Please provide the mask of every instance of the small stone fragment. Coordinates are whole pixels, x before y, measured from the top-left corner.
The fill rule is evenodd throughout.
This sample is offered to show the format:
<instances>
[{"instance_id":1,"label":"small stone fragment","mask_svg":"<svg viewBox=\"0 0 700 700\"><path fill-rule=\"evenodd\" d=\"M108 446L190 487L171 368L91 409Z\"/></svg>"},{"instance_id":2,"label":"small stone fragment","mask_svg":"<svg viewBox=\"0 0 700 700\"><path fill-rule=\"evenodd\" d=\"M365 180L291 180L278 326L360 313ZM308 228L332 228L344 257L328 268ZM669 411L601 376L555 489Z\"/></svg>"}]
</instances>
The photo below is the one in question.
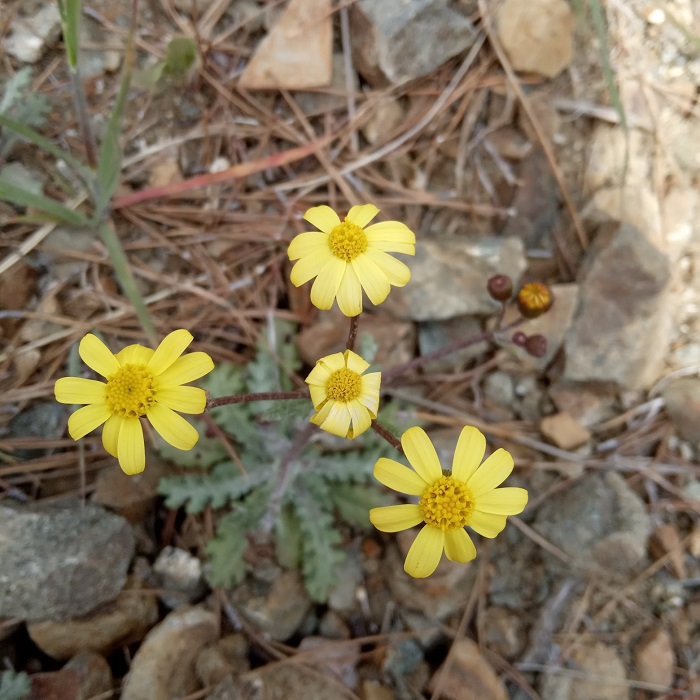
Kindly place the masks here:
<instances>
[{"instance_id":1,"label":"small stone fragment","mask_svg":"<svg viewBox=\"0 0 700 700\"><path fill-rule=\"evenodd\" d=\"M81 652L70 660L64 668L73 670L78 673L80 687L78 700L86 700L113 690L113 679L110 667L104 657L93 652Z\"/></svg>"},{"instance_id":2,"label":"small stone fragment","mask_svg":"<svg viewBox=\"0 0 700 700\"><path fill-rule=\"evenodd\" d=\"M567 412L562 412L543 418L540 422L540 429L545 438L550 442L560 448L566 450L572 450L586 443L591 437L590 431L583 426Z\"/></svg>"},{"instance_id":3,"label":"small stone fragment","mask_svg":"<svg viewBox=\"0 0 700 700\"><path fill-rule=\"evenodd\" d=\"M245 674L240 679L246 692L236 695L220 696L220 700L242 697L261 698L268 700L310 700L314 699L343 700L357 700L357 696L344 686L338 679L299 664L270 664Z\"/></svg>"},{"instance_id":4,"label":"small stone fragment","mask_svg":"<svg viewBox=\"0 0 700 700\"><path fill-rule=\"evenodd\" d=\"M700 446L700 377L684 377L669 383L664 389L662 393L668 415L674 427L682 438Z\"/></svg>"},{"instance_id":5,"label":"small stone fragment","mask_svg":"<svg viewBox=\"0 0 700 700\"><path fill-rule=\"evenodd\" d=\"M366 123L361 128L362 133L370 144L375 145L385 143L405 119L405 111L397 101L394 95L382 95L373 106Z\"/></svg>"},{"instance_id":6,"label":"small stone fragment","mask_svg":"<svg viewBox=\"0 0 700 700\"><path fill-rule=\"evenodd\" d=\"M68 668L64 668L57 671L35 674L30 677L31 685L31 692L28 697L32 699L43 700L82 700L80 685L80 676L77 670ZM12 695L13 698L17 696Z\"/></svg>"},{"instance_id":7,"label":"small stone fragment","mask_svg":"<svg viewBox=\"0 0 700 700\"><path fill-rule=\"evenodd\" d=\"M672 686L674 674L675 657L672 640L668 632L662 628L652 628L643 634L634 649L634 658L637 677L640 681L669 688Z\"/></svg>"},{"instance_id":8,"label":"small stone fragment","mask_svg":"<svg viewBox=\"0 0 700 700\"><path fill-rule=\"evenodd\" d=\"M6 51L20 61L26 63L36 63L43 56L49 45L58 38L61 29L59 8L56 3L47 3L36 14L31 17L16 16L12 24L13 30L3 43Z\"/></svg>"},{"instance_id":9,"label":"small stone fragment","mask_svg":"<svg viewBox=\"0 0 700 700\"><path fill-rule=\"evenodd\" d=\"M168 546L161 551L153 566L153 577L157 587L164 591L159 596L165 605L171 608L195 602L204 595L207 590L207 586L204 580L201 561L185 550Z\"/></svg>"},{"instance_id":10,"label":"small stone fragment","mask_svg":"<svg viewBox=\"0 0 700 700\"><path fill-rule=\"evenodd\" d=\"M482 628L483 638L479 637L483 644L490 650L509 660L516 658L523 651L526 642L525 629L525 621L521 615L505 608L493 606L487 609L484 613Z\"/></svg>"},{"instance_id":11,"label":"small stone fragment","mask_svg":"<svg viewBox=\"0 0 700 700\"><path fill-rule=\"evenodd\" d=\"M204 686L215 686L222 682L225 677L229 675L237 676L248 671L251 667L248 660L249 646L246 637L241 634L231 634L203 648L196 662L197 675Z\"/></svg>"}]
</instances>

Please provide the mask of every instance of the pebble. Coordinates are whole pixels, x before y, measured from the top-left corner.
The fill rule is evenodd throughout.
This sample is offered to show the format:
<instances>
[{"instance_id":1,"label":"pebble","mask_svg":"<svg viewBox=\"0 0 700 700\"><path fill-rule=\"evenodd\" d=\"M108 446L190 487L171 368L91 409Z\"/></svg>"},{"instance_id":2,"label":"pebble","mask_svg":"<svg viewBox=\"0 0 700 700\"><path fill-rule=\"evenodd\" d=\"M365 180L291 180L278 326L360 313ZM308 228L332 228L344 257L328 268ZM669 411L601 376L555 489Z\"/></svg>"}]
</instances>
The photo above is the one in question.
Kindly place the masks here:
<instances>
[{"instance_id":1,"label":"pebble","mask_svg":"<svg viewBox=\"0 0 700 700\"><path fill-rule=\"evenodd\" d=\"M362 133L371 145L380 145L386 143L394 135L398 128L405 120L405 110L393 95L383 93L372 106L366 122L361 128Z\"/></svg>"},{"instance_id":2,"label":"pebble","mask_svg":"<svg viewBox=\"0 0 700 700\"><path fill-rule=\"evenodd\" d=\"M672 640L668 632L662 628L658 627L647 630L637 643L634 649L634 660L637 678L643 682L670 688L673 682L675 661L675 657Z\"/></svg>"},{"instance_id":3,"label":"pebble","mask_svg":"<svg viewBox=\"0 0 700 700\"><path fill-rule=\"evenodd\" d=\"M671 382L664 388L662 394L665 404L667 413L671 422L681 438L700 446L700 377L684 377Z\"/></svg>"},{"instance_id":4,"label":"pebble","mask_svg":"<svg viewBox=\"0 0 700 700\"><path fill-rule=\"evenodd\" d=\"M66 420L64 407L54 401L36 403L14 416L9 424L9 438L24 439L59 438L63 432ZM14 455L21 460L27 460L43 456L47 451L42 448L21 448L14 451Z\"/></svg>"},{"instance_id":5,"label":"pebble","mask_svg":"<svg viewBox=\"0 0 700 700\"><path fill-rule=\"evenodd\" d=\"M2 42L7 53L24 63L35 63L39 61L51 43L58 39L61 29L59 8L55 3L48 3L31 17L14 18L12 33Z\"/></svg>"},{"instance_id":6,"label":"pebble","mask_svg":"<svg viewBox=\"0 0 700 700\"><path fill-rule=\"evenodd\" d=\"M153 581L155 586L165 592L158 594L162 602L171 609L194 602L203 597L208 588L203 575L202 562L184 549L168 546L161 551L153 565Z\"/></svg>"},{"instance_id":7,"label":"pebble","mask_svg":"<svg viewBox=\"0 0 700 700\"><path fill-rule=\"evenodd\" d=\"M522 615L502 607L493 606L486 609L482 618L480 639L483 645L507 660L512 660L519 656L525 647L526 642L525 627L525 621Z\"/></svg>"},{"instance_id":8,"label":"pebble","mask_svg":"<svg viewBox=\"0 0 700 700\"><path fill-rule=\"evenodd\" d=\"M69 661L64 668L77 672L80 686L78 698L82 700L90 699L113 690L113 680L111 668L104 657L96 653L86 651L78 654Z\"/></svg>"},{"instance_id":9,"label":"pebble","mask_svg":"<svg viewBox=\"0 0 700 700\"><path fill-rule=\"evenodd\" d=\"M572 450L579 447L590 440L591 436L591 432L581 424L567 412L560 412L544 418L540 421L540 429L545 438L550 442L560 448L566 450Z\"/></svg>"},{"instance_id":10,"label":"pebble","mask_svg":"<svg viewBox=\"0 0 700 700\"><path fill-rule=\"evenodd\" d=\"M232 675L236 676L246 672L251 668L248 660L249 646L247 639L242 633L228 635L203 648L196 662L196 672L199 679L205 687L218 685L227 676Z\"/></svg>"},{"instance_id":11,"label":"pebble","mask_svg":"<svg viewBox=\"0 0 700 700\"><path fill-rule=\"evenodd\" d=\"M457 341L463 340L473 335L477 335L483 331L482 323L478 317L468 315L452 318L447 320L425 321L418 323L418 342L421 356L443 348ZM456 368L465 366L469 362L485 354L490 347L487 341L474 344L441 358L429 362L424 365L425 372L453 372Z\"/></svg>"}]
</instances>

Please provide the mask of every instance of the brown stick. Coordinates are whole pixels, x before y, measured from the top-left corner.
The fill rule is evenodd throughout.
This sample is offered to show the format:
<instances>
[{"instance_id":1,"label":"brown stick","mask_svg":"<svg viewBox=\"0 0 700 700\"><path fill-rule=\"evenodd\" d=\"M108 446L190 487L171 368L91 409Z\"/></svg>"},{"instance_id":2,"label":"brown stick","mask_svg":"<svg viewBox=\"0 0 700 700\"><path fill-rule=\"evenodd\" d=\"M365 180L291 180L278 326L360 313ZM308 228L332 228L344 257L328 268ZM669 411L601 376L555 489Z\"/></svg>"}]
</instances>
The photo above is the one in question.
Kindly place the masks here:
<instances>
[{"instance_id":1,"label":"brown stick","mask_svg":"<svg viewBox=\"0 0 700 700\"><path fill-rule=\"evenodd\" d=\"M350 326L349 333L346 345L346 349L352 351L354 350L354 348L357 336L359 321L359 315L350 318Z\"/></svg>"}]
</instances>

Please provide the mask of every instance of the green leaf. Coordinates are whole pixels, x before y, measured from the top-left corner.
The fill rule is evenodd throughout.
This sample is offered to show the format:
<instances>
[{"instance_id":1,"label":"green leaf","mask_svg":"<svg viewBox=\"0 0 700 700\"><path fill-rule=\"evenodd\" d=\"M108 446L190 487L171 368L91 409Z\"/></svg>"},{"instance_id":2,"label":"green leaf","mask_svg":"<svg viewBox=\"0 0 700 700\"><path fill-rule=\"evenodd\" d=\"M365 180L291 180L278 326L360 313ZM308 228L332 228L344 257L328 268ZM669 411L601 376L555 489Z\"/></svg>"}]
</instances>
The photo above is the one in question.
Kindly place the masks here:
<instances>
[{"instance_id":1,"label":"green leaf","mask_svg":"<svg viewBox=\"0 0 700 700\"><path fill-rule=\"evenodd\" d=\"M351 526L363 529L369 529L371 524L369 518L369 509L389 504L391 499L388 495L381 492L376 483L367 485L357 484L339 484L333 484L330 490L331 501L337 510L341 520Z\"/></svg>"},{"instance_id":2,"label":"green leaf","mask_svg":"<svg viewBox=\"0 0 700 700\"><path fill-rule=\"evenodd\" d=\"M23 700L29 696L31 689L31 685L29 677L26 673L22 672L17 673L12 670L8 670L0 673L0 700Z\"/></svg>"},{"instance_id":3,"label":"green leaf","mask_svg":"<svg viewBox=\"0 0 700 700\"><path fill-rule=\"evenodd\" d=\"M81 0L59 0L58 5L60 13L66 57L70 67L76 68L78 60L78 48L80 29L81 7Z\"/></svg>"},{"instance_id":4,"label":"green leaf","mask_svg":"<svg viewBox=\"0 0 700 700\"><path fill-rule=\"evenodd\" d=\"M77 211L69 209L59 202L50 198L27 191L8 182L0 179L0 199L7 201L17 206L30 207L41 211L59 221L76 226L88 226L89 220Z\"/></svg>"},{"instance_id":5,"label":"green leaf","mask_svg":"<svg viewBox=\"0 0 700 700\"><path fill-rule=\"evenodd\" d=\"M294 399L290 400L282 400L271 402L265 402L272 404L261 416L264 420L269 421L308 420L313 408L310 399Z\"/></svg>"},{"instance_id":6,"label":"green leaf","mask_svg":"<svg viewBox=\"0 0 700 700\"><path fill-rule=\"evenodd\" d=\"M187 79L190 71L197 61L197 44L193 37L185 36L178 36L171 39L166 49L166 53L162 71L163 77L178 82L182 82Z\"/></svg>"},{"instance_id":7,"label":"green leaf","mask_svg":"<svg viewBox=\"0 0 700 700\"><path fill-rule=\"evenodd\" d=\"M275 529L276 553L277 560L283 568L294 569L298 569L300 564L302 548L302 535L299 520L293 508L290 504L282 508L277 521Z\"/></svg>"},{"instance_id":8,"label":"green leaf","mask_svg":"<svg viewBox=\"0 0 700 700\"><path fill-rule=\"evenodd\" d=\"M207 437L205 433L206 427L202 421L194 419L192 421L201 436L193 449L184 451L176 448L167 443L163 442L159 450L160 454L169 461L181 467L207 469L228 459L228 454L220 439L215 437Z\"/></svg>"}]
</instances>

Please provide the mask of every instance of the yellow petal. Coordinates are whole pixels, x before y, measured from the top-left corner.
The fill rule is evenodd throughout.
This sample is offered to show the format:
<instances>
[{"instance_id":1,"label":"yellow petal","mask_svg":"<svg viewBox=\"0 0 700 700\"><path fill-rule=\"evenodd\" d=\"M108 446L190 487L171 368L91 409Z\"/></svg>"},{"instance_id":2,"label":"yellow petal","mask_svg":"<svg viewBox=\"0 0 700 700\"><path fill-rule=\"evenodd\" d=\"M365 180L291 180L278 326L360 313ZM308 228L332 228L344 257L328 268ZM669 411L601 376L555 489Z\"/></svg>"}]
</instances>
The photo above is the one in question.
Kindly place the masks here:
<instances>
[{"instance_id":1,"label":"yellow petal","mask_svg":"<svg viewBox=\"0 0 700 700\"><path fill-rule=\"evenodd\" d=\"M432 443L423 429L419 427L412 427L402 434L401 443L406 457L413 468L426 483L430 485L442 477L442 470L438 456Z\"/></svg>"},{"instance_id":2,"label":"yellow petal","mask_svg":"<svg viewBox=\"0 0 700 700\"><path fill-rule=\"evenodd\" d=\"M328 235L321 232L312 231L298 234L290 243L287 253L290 260L295 260L311 254L319 250L324 250L328 251Z\"/></svg>"},{"instance_id":3,"label":"yellow petal","mask_svg":"<svg viewBox=\"0 0 700 700\"><path fill-rule=\"evenodd\" d=\"M352 439L360 435L372 426L371 425L372 419L366 407L364 407L359 401L355 400L347 403L347 408L351 417L351 422L352 426L348 434L348 438Z\"/></svg>"},{"instance_id":4,"label":"yellow petal","mask_svg":"<svg viewBox=\"0 0 700 700\"><path fill-rule=\"evenodd\" d=\"M467 483L472 495L475 499L500 485L511 473L514 465L512 456L505 450L500 448L487 458L475 472Z\"/></svg>"},{"instance_id":5,"label":"yellow petal","mask_svg":"<svg viewBox=\"0 0 700 700\"><path fill-rule=\"evenodd\" d=\"M178 358L168 369L158 375L158 385L161 387L170 387L182 385L200 378L206 375L214 368L214 364L211 358L207 353L201 352L193 352Z\"/></svg>"},{"instance_id":6,"label":"yellow petal","mask_svg":"<svg viewBox=\"0 0 700 700\"><path fill-rule=\"evenodd\" d=\"M469 519L468 526L479 534L487 538L494 538L505 528L506 522L506 516L487 513L475 509L472 513Z\"/></svg>"},{"instance_id":7,"label":"yellow petal","mask_svg":"<svg viewBox=\"0 0 700 700\"><path fill-rule=\"evenodd\" d=\"M396 221L390 221L373 224L365 229L365 234L369 243L383 242L414 246L416 241L415 234L403 223Z\"/></svg>"},{"instance_id":8,"label":"yellow petal","mask_svg":"<svg viewBox=\"0 0 700 700\"><path fill-rule=\"evenodd\" d=\"M70 404L84 404L103 403L105 399L106 384L99 381L81 378L65 377L57 380L54 389L56 400L61 403Z\"/></svg>"},{"instance_id":9,"label":"yellow petal","mask_svg":"<svg viewBox=\"0 0 700 700\"><path fill-rule=\"evenodd\" d=\"M370 365L361 356L350 350L346 350L344 354L345 366L350 370L358 374L362 374Z\"/></svg>"},{"instance_id":10,"label":"yellow petal","mask_svg":"<svg viewBox=\"0 0 700 700\"><path fill-rule=\"evenodd\" d=\"M402 243L396 243L381 241L376 241L374 242L368 243L368 249L372 249L389 253L394 253L410 255L415 255L415 248L414 244Z\"/></svg>"},{"instance_id":11,"label":"yellow petal","mask_svg":"<svg viewBox=\"0 0 700 700\"><path fill-rule=\"evenodd\" d=\"M321 426L328 416L332 407L333 401L325 401L317 412L310 417L310 422L318 426Z\"/></svg>"},{"instance_id":12,"label":"yellow petal","mask_svg":"<svg viewBox=\"0 0 700 700\"><path fill-rule=\"evenodd\" d=\"M309 208L305 213L303 218L310 223L325 233L329 233L334 227L341 223L338 215L327 205L322 205L315 207Z\"/></svg>"},{"instance_id":13,"label":"yellow petal","mask_svg":"<svg viewBox=\"0 0 700 700\"><path fill-rule=\"evenodd\" d=\"M378 410L380 385L381 381L381 372L375 372L369 374L363 375L361 379L361 393L358 399L370 412L373 418L376 418Z\"/></svg>"},{"instance_id":14,"label":"yellow petal","mask_svg":"<svg viewBox=\"0 0 700 700\"><path fill-rule=\"evenodd\" d=\"M142 427L139 419L135 417L123 419L118 439L118 447L117 451L119 464L122 470L128 475L134 475L143 472L145 468L145 447Z\"/></svg>"},{"instance_id":15,"label":"yellow petal","mask_svg":"<svg viewBox=\"0 0 700 700\"><path fill-rule=\"evenodd\" d=\"M173 410L188 414L201 414L205 410L206 404L206 395L205 391L199 388L188 386L159 388L156 393L156 401L164 405Z\"/></svg>"},{"instance_id":16,"label":"yellow petal","mask_svg":"<svg viewBox=\"0 0 700 700\"><path fill-rule=\"evenodd\" d=\"M452 476L456 479L466 483L475 472L481 463L484 456L486 445L486 441L485 437L477 428L470 426L465 426L460 433L452 463Z\"/></svg>"},{"instance_id":17,"label":"yellow petal","mask_svg":"<svg viewBox=\"0 0 700 700\"><path fill-rule=\"evenodd\" d=\"M375 263L380 270L384 273L391 285L399 287L405 286L410 279L410 270L407 265L386 253L376 249L368 248L364 254Z\"/></svg>"},{"instance_id":18,"label":"yellow petal","mask_svg":"<svg viewBox=\"0 0 700 700\"><path fill-rule=\"evenodd\" d=\"M312 402L315 409L319 410L327 399L327 395L326 391L325 386L309 385L309 389Z\"/></svg>"},{"instance_id":19,"label":"yellow petal","mask_svg":"<svg viewBox=\"0 0 700 700\"><path fill-rule=\"evenodd\" d=\"M374 464L374 477L385 486L401 493L416 496L421 496L428 485L416 472L393 460L386 458L381 458Z\"/></svg>"},{"instance_id":20,"label":"yellow petal","mask_svg":"<svg viewBox=\"0 0 700 700\"><path fill-rule=\"evenodd\" d=\"M418 504L402 504L400 505L386 506L370 509L369 514L370 521L379 530L383 532L396 532L408 529L424 521Z\"/></svg>"},{"instance_id":21,"label":"yellow petal","mask_svg":"<svg viewBox=\"0 0 700 700\"><path fill-rule=\"evenodd\" d=\"M488 492L475 499L475 507L482 512L503 515L517 515L523 511L528 501L528 493L525 489L516 487L506 487L494 489Z\"/></svg>"},{"instance_id":22,"label":"yellow petal","mask_svg":"<svg viewBox=\"0 0 700 700\"><path fill-rule=\"evenodd\" d=\"M319 414L320 415L327 406L330 406L327 415L324 420L316 424L324 430L340 437L347 437L350 428L351 416L346 404L336 401L329 401Z\"/></svg>"},{"instance_id":23,"label":"yellow petal","mask_svg":"<svg viewBox=\"0 0 700 700\"><path fill-rule=\"evenodd\" d=\"M331 255L331 257L318 274L312 286L310 297L313 305L322 310L327 310L331 308L339 287L344 275L345 269L348 263L341 259Z\"/></svg>"},{"instance_id":24,"label":"yellow petal","mask_svg":"<svg viewBox=\"0 0 700 700\"><path fill-rule=\"evenodd\" d=\"M191 333L184 329L179 329L170 333L163 339L148 363L148 366L154 373L157 376L172 366L175 361L179 358L192 341L193 337Z\"/></svg>"},{"instance_id":25,"label":"yellow petal","mask_svg":"<svg viewBox=\"0 0 700 700\"><path fill-rule=\"evenodd\" d=\"M362 288L352 265L346 265L345 271L337 293L337 299L340 310L344 315L350 317L359 315L362 311L363 305Z\"/></svg>"},{"instance_id":26,"label":"yellow petal","mask_svg":"<svg viewBox=\"0 0 700 700\"><path fill-rule=\"evenodd\" d=\"M307 384L316 386L325 387L326 383L332 372L325 363L318 360L315 366L305 380Z\"/></svg>"},{"instance_id":27,"label":"yellow petal","mask_svg":"<svg viewBox=\"0 0 700 700\"><path fill-rule=\"evenodd\" d=\"M102 433L102 440L105 450L113 457L118 457L118 440L122 423L124 419L120 416L113 413L104 425Z\"/></svg>"},{"instance_id":28,"label":"yellow petal","mask_svg":"<svg viewBox=\"0 0 700 700\"><path fill-rule=\"evenodd\" d=\"M107 405L103 403L97 403L85 406L72 413L68 420L68 430L71 437L75 440L80 439L107 421L111 414Z\"/></svg>"},{"instance_id":29,"label":"yellow petal","mask_svg":"<svg viewBox=\"0 0 700 700\"><path fill-rule=\"evenodd\" d=\"M321 358L318 362L322 364L329 372L329 374L344 368L345 366L345 357L343 352L338 352Z\"/></svg>"},{"instance_id":30,"label":"yellow petal","mask_svg":"<svg viewBox=\"0 0 700 700\"><path fill-rule=\"evenodd\" d=\"M465 563L474 559L477 555L475 546L466 531L462 527L459 530L446 532L444 545L446 557L452 561L461 563Z\"/></svg>"},{"instance_id":31,"label":"yellow petal","mask_svg":"<svg viewBox=\"0 0 700 700\"><path fill-rule=\"evenodd\" d=\"M189 450L193 448L197 442L199 436L197 431L189 422L166 406L155 402L147 411L147 417L155 429L163 439L174 447L181 450Z\"/></svg>"},{"instance_id":32,"label":"yellow petal","mask_svg":"<svg viewBox=\"0 0 700 700\"><path fill-rule=\"evenodd\" d=\"M120 367L119 363L114 355L99 338L92 334L88 334L82 338L79 347L79 354L83 361L92 369L99 374L107 378L114 374Z\"/></svg>"},{"instance_id":33,"label":"yellow petal","mask_svg":"<svg viewBox=\"0 0 700 700\"><path fill-rule=\"evenodd\" d=\"M139 364L148 365L154 353L154 350L138 344L134 344L124 348L117 353L116 357L121 365L130 364Z\"/></svg>"},{"instance_id":34,"label":"yellow petal","mask_svg":"<svg viewBox=\"0 0 700 700\"><path fill-rule=\"evenodd\" d=\"M334 257L326 245L326 248L317 250L310 254L303 257L295 263L290 274L290 279L293 285L298 287L307 282L314 277L316 277L328 262Z\"/></svg>"},{"instance_id":35,"label":"yellow petal","mask_svg":"<svg viewBox=\"0 0 700 700\"><path fill-rule=\"evenodd\" d=\"M357 205L352 207L348 213L347 220L362 228L363 228L379 213L379 209L375 205L369 204L364 205Z\"/></svg>"},{"instance_id":36,"label":"yellow petal","mask_svg":"<svg viewBox=\"0 0 700 700\"><path fill-rule=\"evenodd\" d=\"M426 525L419 533L409 550L404 566L406 573L415 578L424 578L432 574L436 569L442 554L446 534L441 529Z\"/></svg>"},{"instance_id":37,"label":"yellow petal","mask_svg":"<svg viewBox=\"0 0 700 700\"><path fill-rule=\"evenodd\" d=\"M378 305L382 303L388 295L391 289L389 282L386 276L368 256L367 257L366 252L355 258L351 263L359 280L362 287L373 304Z\"/></svg>"}]
</instances>

